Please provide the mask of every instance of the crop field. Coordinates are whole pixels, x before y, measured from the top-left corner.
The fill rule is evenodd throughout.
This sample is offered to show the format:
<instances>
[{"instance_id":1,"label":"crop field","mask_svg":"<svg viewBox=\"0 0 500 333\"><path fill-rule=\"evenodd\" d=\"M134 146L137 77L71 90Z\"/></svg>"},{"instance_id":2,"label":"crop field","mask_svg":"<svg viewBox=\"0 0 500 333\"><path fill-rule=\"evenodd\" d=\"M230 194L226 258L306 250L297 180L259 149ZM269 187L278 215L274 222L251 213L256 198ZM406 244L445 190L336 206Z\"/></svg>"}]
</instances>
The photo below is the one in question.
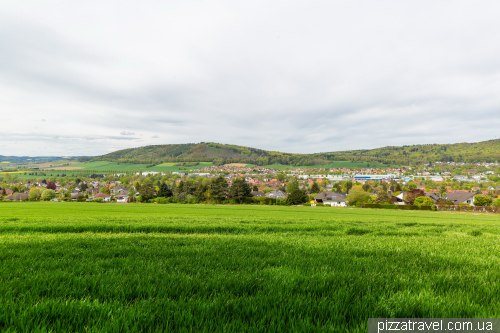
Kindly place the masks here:
<instances>
[{"instance_id":1,"label":"crop field","mask_svg":"<svg viewBox=\"0 0 500 333\"><path fill-rule=\"evenodd\" d=\"M71 164L67 166L68 170L73 170L76 168L80 170L84 170L95 171L97 172L102 171L102 172L111 170L116 171L133 171L137 172L142 171L155 171L159 172L176 171L183 170L181 171L193 170L198 168L202 168L212 166L214 163L206 162L201 162L196 166L189 167L187 166L173 166L177 163L164 163L156 166L150 167L146 167L146 164L119 163L115 162L101 161L96 161L92 162L88 162L76 164ZM57 168L64 168L65 166L61 167L57 166ZM55 170L54 172L62 171L60 170Z\"/></svg>"},{"instance_id":2,"label":"crop field","mask_svg":"<svg viewBox=\"0 0 500 333\"><path fill-rule=\"evenodd\" d=\"M139 332L366 332L368 317L467 317L495 318L500 316L500 219L497 215L443 212L399 211L316 207L120 204L34 202L30 203L0 203L0 332Z\"/></svg>"}]
</instances>

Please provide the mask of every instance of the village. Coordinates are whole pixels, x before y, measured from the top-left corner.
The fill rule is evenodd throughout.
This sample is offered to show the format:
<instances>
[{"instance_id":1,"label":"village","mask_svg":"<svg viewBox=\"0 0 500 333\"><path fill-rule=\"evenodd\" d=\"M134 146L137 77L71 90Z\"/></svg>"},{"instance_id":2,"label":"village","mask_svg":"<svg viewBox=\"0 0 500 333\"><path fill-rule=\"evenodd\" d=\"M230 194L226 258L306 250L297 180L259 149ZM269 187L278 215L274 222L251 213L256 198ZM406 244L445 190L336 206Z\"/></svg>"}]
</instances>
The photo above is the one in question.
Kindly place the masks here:
<instances>
[{"instance_id":1,"label":"village","mask_svg":"<svg viewBox=\"0 0 500 333\"><path fill-rule=\"evenodd\" d=\"M62 201L130 203L134 202L165 203L173 202L188 203L214 202L221 203L242 203L243 196L247 203L254 203L283 205L292 203L312 206L359 207L368 204L418 205L487 206L496 205L500 190L498 171L499 163L478 163L474 165L467 164L435 162L432 166L425 166L417 168L316 168L281 170L273 168L241 165L237 164L205 167L188 172L161 172L145 171L132 174L120 173L58 178L50 175L41 179L19 180L14 174L4 173L0 180L0 198L4 201L35 201L39 200ZM214 200L212 195L215 191L212 185L215 179L223 179L223 193ZM242 194L237 198L230 193L236 180L237 185L244 188ZM293 190L301 190L300 199L286 200ZM45 190L52 190L45 194Z\"/></svg>"}]
</instances>

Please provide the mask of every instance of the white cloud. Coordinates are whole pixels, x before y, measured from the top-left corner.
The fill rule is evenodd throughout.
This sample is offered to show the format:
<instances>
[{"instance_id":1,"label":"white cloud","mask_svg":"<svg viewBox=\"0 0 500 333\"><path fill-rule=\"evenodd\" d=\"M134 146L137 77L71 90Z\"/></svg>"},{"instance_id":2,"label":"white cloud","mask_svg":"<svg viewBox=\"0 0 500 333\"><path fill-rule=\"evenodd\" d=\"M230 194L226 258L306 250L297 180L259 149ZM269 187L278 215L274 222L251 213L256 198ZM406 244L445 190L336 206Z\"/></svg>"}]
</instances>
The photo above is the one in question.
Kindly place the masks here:
<instances>
[{"instance_id":1,"label":"white cloud","mask_svg":"<svg viewBox=\"0 0 500 333\"><path fill-rule=\"evenodd\" d=\"M290 2L285 0L240 2L228 1L197 2L123 1L65 3L55 0L42 2L27 0L0 4L0 109L11 115L23 115L22 125L17 117L2 117L3 128L11 130L18 143L1 150L4 155L34 155L42 147L48 146L47 155L97 155L124 148L150 144L194 142L222 142L290 152L314 152L421 143L477 141L495 138L500 121L498 85L500 76L500 22L497 17L500 3L489 1L440 1L406 2L387 0ZM41 117L51 120L32 132ZM140 134L141 142L129 128Z\"/></svg>"}]
</instances>

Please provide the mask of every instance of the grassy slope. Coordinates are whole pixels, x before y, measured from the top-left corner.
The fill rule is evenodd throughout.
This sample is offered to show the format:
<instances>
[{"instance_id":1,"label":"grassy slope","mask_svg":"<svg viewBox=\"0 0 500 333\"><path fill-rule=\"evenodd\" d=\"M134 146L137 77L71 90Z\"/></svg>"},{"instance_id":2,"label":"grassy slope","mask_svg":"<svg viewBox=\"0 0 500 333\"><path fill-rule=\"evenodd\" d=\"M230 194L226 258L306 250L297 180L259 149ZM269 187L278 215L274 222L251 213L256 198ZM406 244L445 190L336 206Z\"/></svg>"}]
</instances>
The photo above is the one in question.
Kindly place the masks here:
<instances>
[{"instance_id":1,"label":"grassy slope","mask_svg":"<svg viewBox=\"0 0 500 333\"><path fill-rule=\"evenodd\" d=\"M500 311L499 216L437 212L369 210L301 207L151 205L134 205L71 203L0 203L0 332L41 330L93 332L99 331L118 332L160 329L174 331L218 332L266 331L271 332L296 331L340 331L365 332L368 317L499 317Z\"/></svg>"}]
</instances>

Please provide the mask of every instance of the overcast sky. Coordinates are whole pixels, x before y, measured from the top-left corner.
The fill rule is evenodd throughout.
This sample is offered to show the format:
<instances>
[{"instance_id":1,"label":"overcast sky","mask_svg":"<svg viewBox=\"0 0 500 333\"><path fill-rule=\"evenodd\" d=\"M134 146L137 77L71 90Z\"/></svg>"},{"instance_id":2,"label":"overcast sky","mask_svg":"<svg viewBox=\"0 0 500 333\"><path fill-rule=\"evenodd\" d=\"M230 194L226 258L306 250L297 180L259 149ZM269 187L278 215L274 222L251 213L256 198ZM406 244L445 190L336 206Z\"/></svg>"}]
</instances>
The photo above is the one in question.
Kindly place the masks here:
<instances>
[{"instance_id":1,"label":"overcast sky","mask_svg":"<svg viewBox=\"0 0 500 333\"><path fill-rule=\"evenodd\" d=\"M500 2L492 0L344 1L258 1L166 1L152 0L132 1L36 1L3 1L0 8L0 155L100 155L120 149L154 144L216 142L289 152L306 153L371 148L392 145L483 141L500 137Z\"/></svg>"}]
</instances>

